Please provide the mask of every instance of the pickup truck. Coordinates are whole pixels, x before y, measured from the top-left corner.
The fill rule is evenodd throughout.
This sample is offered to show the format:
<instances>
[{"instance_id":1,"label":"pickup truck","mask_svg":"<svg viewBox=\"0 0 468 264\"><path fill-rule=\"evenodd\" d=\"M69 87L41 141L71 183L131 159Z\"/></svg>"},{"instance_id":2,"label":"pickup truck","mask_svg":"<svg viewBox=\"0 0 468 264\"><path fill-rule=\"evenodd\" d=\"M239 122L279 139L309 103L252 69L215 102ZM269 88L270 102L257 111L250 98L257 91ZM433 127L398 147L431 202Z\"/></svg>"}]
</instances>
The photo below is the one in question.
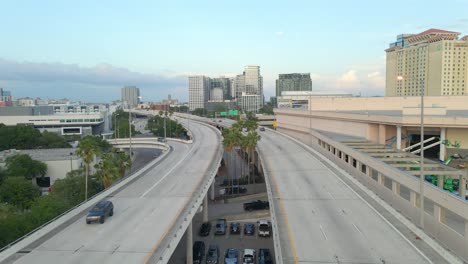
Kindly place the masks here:
<instances>
[{"instance_id":1,"label":"pickup truck","mask_svg":"<svg viewBox=\"0 0 468 264\"><path fill-rule=\"evenodd\" d=\"M267 201L256 200L258 201L254 201L246 203L243 204L244 210L249 211L258 210L269 209L269 202Z\"/></svg>"}]
</instances>

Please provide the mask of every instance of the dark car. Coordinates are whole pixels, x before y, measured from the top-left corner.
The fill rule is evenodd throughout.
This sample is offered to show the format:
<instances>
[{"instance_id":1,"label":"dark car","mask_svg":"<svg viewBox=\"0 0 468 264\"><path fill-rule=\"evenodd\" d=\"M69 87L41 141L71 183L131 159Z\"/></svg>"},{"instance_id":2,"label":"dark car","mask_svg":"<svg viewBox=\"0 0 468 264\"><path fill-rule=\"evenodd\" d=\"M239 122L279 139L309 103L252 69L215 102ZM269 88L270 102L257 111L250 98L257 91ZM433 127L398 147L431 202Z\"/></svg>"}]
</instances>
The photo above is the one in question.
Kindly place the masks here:
<instances>
[{"instance_id":1,"label":"dark car","mask_svg":"<svg viewBox=\"0 0 468 264\"><path fill-rule=\"evenodd\" d=\"M264 127L260 127L259 130L261 131L265 131L265 128Z\"/></svg>"},{"instance_id":2,"label":"dark car","mask_svg":"<svg viewBox=\"0 0 468 264\"><path fill-rule=\"evenodd\" d=\"M159 142L166 143L167 141L167 139L162 137L158 137L157 140Z\"/></svg>"},{"instance_id":3,"label":"dark car","mask_svg":"<svg viewBox=\"0 0 468 264\"><path fill-rule=\"evenodd\" d=\"M273 264L272 255L271 257L270 250L268 249L259 249L258 258L258 263L261 264Z\"/></svg>"},{"instance_id":4,"label":"dark car","mask_svg":"<svg viewBox=\"0 0 468 264\"><path fill-rule=\"evenodd\" d=\"M258 210L269 209L269 203L270 202L266 201L256 200L258 201L254 201L247 203L245 203L243 204L244 210L249 211Z\"/></svg>"},{"instance_id":5,"label":"dark car","mask_svg":"<svg viewBox=\"0 0 468 264\"><path fill-rule=\"evenodd\" d=\"M86 217L86 223L89 224L92 222L98 222L102 224L105 222L105 218L108 216L113 216L113 211L114 207L112 202L110 201L100 201L89 211Z\"/></svg>"},{"instance_id":6,"label":"dark car","mask_svg":"<svg viewBox=\"0 0 468 264\"><path fill-rule=\"evenodd\" d=\"M226 219L218 219L216 223L215 231L215 235L225 235L226 233L227 226L227 222Z\"/></svg>"},{"instance_id":7,"label":"dark car","mask_svg":"<svg viewBox=\"0 0 468 264\"><path fill-rule=\"evenodd\" d=\"M210 245L208 251L206 259L206 263L209 264L218 264L219 260L219 247L216 245Z\"/></svg>"},{"instance_id":8,"label":"dark car","mask_svg":"<svg viewBox=\"0 0 468 264\"><path fill-rule=\"evenodd\" d=\"M201 264L204 256L205 254L205 245L203 241L195 241L195 242L193 246L193 263L196 264Z\"/></svg>"},{"instance_id":9,"label":"dark car","mask_svg":"<svg viewBox=\"0 0 468 264\"><path fill-rule=\"evenodd\" d=\"M225 255L225 264L237 264L238 262L238 253L237 249L231 248L230 248L226 250Z\"/></svg>"},{"instance_id":10,"label":"dark car","mask_svg":"<svg viewBox=\"0 0 468 264\"><path fill-rule=\"evenodd\" d=\"M240 234L241 231L241 227L240 223L236 222L232 222L230 225L230 233L233 234Z\"/></svg>"},{"instance_id":11,"label":"dark car","mask_svg":"<svg viewBox=\"0 0 468 264\"><path fill-rule=\"evenodd\" d=\"M211 223L209 222L204 222L206 223L202 223L202 224L199 231L199 235L203 237L208 236L209 236L211 228Z\"/></svg>"},{"instance_id":12,"label":"dark car","mask_svg":"<svg viewBox=\"0 0 468 264\"><path fill-rule=\"evenodd\" d=\"M255 225L251 223L248 223L244 224L244 234L247 235L254 235L255 233Z\"/></svg>"}]
</instances>

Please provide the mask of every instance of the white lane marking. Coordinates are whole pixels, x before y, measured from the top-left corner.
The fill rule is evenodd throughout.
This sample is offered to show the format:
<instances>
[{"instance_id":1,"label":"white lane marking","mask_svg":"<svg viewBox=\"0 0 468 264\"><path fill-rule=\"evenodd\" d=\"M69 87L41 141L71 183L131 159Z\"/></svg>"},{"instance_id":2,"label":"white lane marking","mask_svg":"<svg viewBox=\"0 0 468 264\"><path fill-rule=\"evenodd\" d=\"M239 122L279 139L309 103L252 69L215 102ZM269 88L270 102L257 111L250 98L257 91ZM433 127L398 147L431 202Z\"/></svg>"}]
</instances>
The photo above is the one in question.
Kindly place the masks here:
<instances>
[{"instance_id":1,"label":"white lane marking","mask_svg":"<svg viewBox=\"0 0 468 264\"><path fill-rule=\"evenodd\" d=\"M179 164L185 160L188 155L196 149L196 148L194 145L191 150L181 159L159 180L139 197L142 198L152 190L162 181L176 168Z\"/></svg>"},{"instance_id":2,"label":"white lane marking","mask_svg":"<svg viewBox=\"0 0 468 264\"><path fill-rule=\"evenodd\" d=\"M352 224L359 233L364 236L364 235L358 227L353 223Z\"/></svg>"},{"instance_id":3,"label":"white lane marking","mask_svg":"<svg viewBox=\"0 0 468 264\"><path fill-rule=\"evenodd\" d=\"M331 197L332 199L336 199L335 198L331 192L327 190L327 192Z\"/></svg>"},{"instance_id":4,"label":"white lane marking","mask_svg":"<svg viewBox=\"0 0 468 264\"><path fill-rule=\"evenodd\" d=\"M327 237L323 229L322 225L319 225L321 231L323 235L325 240L327 240Z\"/></svg>"},{"instance_id":5,"label":"white lane marking","mask_svg":"<svg viewBox=\"0 0 468 264\"><path fill-rule=\"evenodd\" d=\"M419 253L422 257L428 261L428 263L434 263L420 250L407 238L390 222L371 205L360 195L343 180L334 172L329 168L328 168L333 175L349 189L372 210L400 236ZM290 136L279 132L277 133L289 139L302 147L307 150L313 155L312 153L322 158L323 162L317 159L317 160L323 164L325 162L336 169L343 174L343 176L347 178L352 181L353 178L330 160L320 153L309 146ZM358 185L358 189L359 188L365 192L367 191Z\"/></svg>"}]
</instances>

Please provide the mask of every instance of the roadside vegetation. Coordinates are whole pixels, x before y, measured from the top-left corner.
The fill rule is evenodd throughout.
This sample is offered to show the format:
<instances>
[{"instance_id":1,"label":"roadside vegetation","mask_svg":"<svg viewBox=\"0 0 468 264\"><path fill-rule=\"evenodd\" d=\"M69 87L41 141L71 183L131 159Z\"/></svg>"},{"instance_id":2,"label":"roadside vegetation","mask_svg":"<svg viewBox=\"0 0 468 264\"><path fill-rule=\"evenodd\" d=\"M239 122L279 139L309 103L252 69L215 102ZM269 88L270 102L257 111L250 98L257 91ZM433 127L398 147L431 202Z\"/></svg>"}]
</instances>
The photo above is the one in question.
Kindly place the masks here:
<instances>
[{"instance_id":1,"label":"roadside vegetation","mask_svg":"<svg viewBox=\"0 0 468 264\"><path fill-rule=\"evenodd\" d=\"M163 136L174 138L180 138L187 139L187 132L183 126L175 120L171 119L173 112L171 111L159 111L158 115L156 115L148 119L147 127L145 128L152 132L154 136L159 137L165 137ZM166 135L164 132L164 127L166 127Z\"/></svg>"},{"instance_id":2,"label":"roadside vegetation","mask_svg":"<svg viewBox=\"0 0 468 264\"><path fill-rule=\"evenodd\" d=\"M124 111L121 109L119 109L112 114L112 128L114 132L114 138L128 138L129 136L129 113ZM131 130L132 136L139 134L140 134L140 132L136 130L134 125L131 125Z\"/></svg>"},{"instance_id":3,"label":"roadside vegetation","mask_svg":"<svg viewBox=\"0 0 468 264\"><path fill-rule=\"evenodd\" d=\"M7 126L3 124L0 124L0 151L11 149L42 149L59 148L63 148L72 147L67 142L65 138L55 133L45 131L41 133L40 131L31 126L22 125L12 126Z\"/></svg>"},{"instance_id":4,"label":"roadside vegetation","mask_svg":"<svg viewBox=\"0 0 468 264\"><path fill-rule=\"evenodd\" d=\"M87 136L79 141L77 153L84 161L84 167L72 171L63 179L56 180L52 186L48 195L42 195L40 190L35 183L36 178L47 176L47 165L40 161L33 160L29 155L23 154L12 156L6 159L5 168L0 168L0 248L5 246L49 221L84 201L87 197L91 197L104 189L109 187L124 176L125 172L131 165L131 161L128 155L115 149L106 141L94 136ZM39 135L33 130L31 134ZM22 129L13 131L26 131ZM95 171L91 168L93 163ZM22 146L30 146L29 143Z\"/></svg>"},{"instance_id":5,"label":"roadside vegetation","mask_svg":"<svg viewBox=\"0 0 468 264\"><path fill-rule=\"evenodd\" d=\"M248 175L242 175L237 179L228 179L228 185L259 183L262 179L255 172L254 166L255 162L255 155L254 155L257 144L261 137L256 130L258 127L257 121L254 114L247 114L247 121L239 121L231 126L231 128L225 128L222 133L223 137L223 145L225 150L228 154L229 160L224 163L233 164L233 155L240 155L248 164Z\"/></svg>"}]
</instances>

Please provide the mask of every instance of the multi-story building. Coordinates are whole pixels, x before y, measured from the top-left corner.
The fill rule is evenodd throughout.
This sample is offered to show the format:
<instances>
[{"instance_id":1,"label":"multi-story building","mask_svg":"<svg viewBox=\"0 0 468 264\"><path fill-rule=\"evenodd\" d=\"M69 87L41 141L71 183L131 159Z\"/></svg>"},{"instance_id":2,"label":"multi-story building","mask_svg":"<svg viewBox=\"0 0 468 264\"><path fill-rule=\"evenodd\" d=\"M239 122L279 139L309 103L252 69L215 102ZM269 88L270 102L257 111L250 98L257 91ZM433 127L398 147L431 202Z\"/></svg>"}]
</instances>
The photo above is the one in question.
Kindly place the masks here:
<instances>
[{"instance_id":1,"label":"multi-story building","mask_svg":"<svg viewBox=\"0 0 468 264\"><path fill-rule=\"evenodd\" d=\"M206 103L209 99L210 91L210 78L202 75L197 76L189 76L189 110L193 111L198 108L204 108Z\"/></svg>"},{"instance_id":2,"label":"multi-story building","mask_svg":"<svg viewBox=\"0 0 468 264\"><path fill-rule=\"evenodd\" d=\"M231 98L231 80L228 78L222 77L218 77L220 78L211 78L210 81L210 87L211 93L210 91L211 94L214 89L221 89L222 93L222 98L224 98L220 100L227 100ZM213 100L211 97L210 100Z\"/></svg>"},{"instance_id":3,"label":"multi-story building","mask_svg":"<svg viewBox=\"0 0 468 264\"><path fill-rule=\"evenodd\" d=\"M130 107L135 107L139 104L140 100L140 91L138 87L134 86L126 86L121 89L121 98L123 103Z\"/></svg>"},{"instance_id":4,"label":"multi-story building","mask_svg":"<svg viewBox=\"0 0 468 264\"><path fill-rule=\"evenodd\" d=\"M24 97L26 98L20 98L16 99L17 104L20 106L35 106L36 104L36 99L28 97Z\"/></svg>"},{"instance_id":5,"label":"multi-story building","mask_svg":"<svg viewBox=\"0 0 468 264\"><path fill-rule=\"evenodd\" d=\"M260 74L260 66L255 66L249 65L245 66L243 74L236 76L236 96L237 102L241 109L245 111L252 112L256 112L262 107L264 103L263 96L263 78Z\"/></svg>"},{"instance_id":6,"label":"multi-story building","mask_svg":"<svg viewBox=\"0 0 468 264\"><path fill-rule=\"evenodd\" d=\"M281 92L284 91L312 91L312 79L311 81L310 73L293 73L289 74L279 74L279 79L276 80L276 97L281 96Z\"/></svg>"},{"instance_id":7,"label":"multi-story building","mask_svg":"<svg viewBox=\"0 0 468 264\"><path fill-rule=\"evenodd\" d=\"M11 106L12 104L12 99L11 92L9 91L3 90L3 88L0 88L0 107L5 106Z\"/></svg>"},{"instance_id":8,"label":"multi-story building","mask_svg":"<svg viewBox=\"0 0 468 264\"><path fill-rule=\"evenodd\" d=\"M217 101L217 102L225 100L224 99L224 90L223 92L222 88L217 87L215 88L211 88L210 93L210 101Z\"/></svg>"},{"instance_id":9,"label":"multi-story building","mask_svg":"<svg viewBox=\"0 0 468 264\"><path fill-rule=\"evenodd\" d=\"M418 34L413 34L403 35L402 39L391 45L386 51L386 96L418 96L423 88L425 95L464 95L468 94L468 66L467 62L468 50L468 35L461 38L457 38L461 33L436 29L430 29Z\"/></svg>"}]
</instances>

